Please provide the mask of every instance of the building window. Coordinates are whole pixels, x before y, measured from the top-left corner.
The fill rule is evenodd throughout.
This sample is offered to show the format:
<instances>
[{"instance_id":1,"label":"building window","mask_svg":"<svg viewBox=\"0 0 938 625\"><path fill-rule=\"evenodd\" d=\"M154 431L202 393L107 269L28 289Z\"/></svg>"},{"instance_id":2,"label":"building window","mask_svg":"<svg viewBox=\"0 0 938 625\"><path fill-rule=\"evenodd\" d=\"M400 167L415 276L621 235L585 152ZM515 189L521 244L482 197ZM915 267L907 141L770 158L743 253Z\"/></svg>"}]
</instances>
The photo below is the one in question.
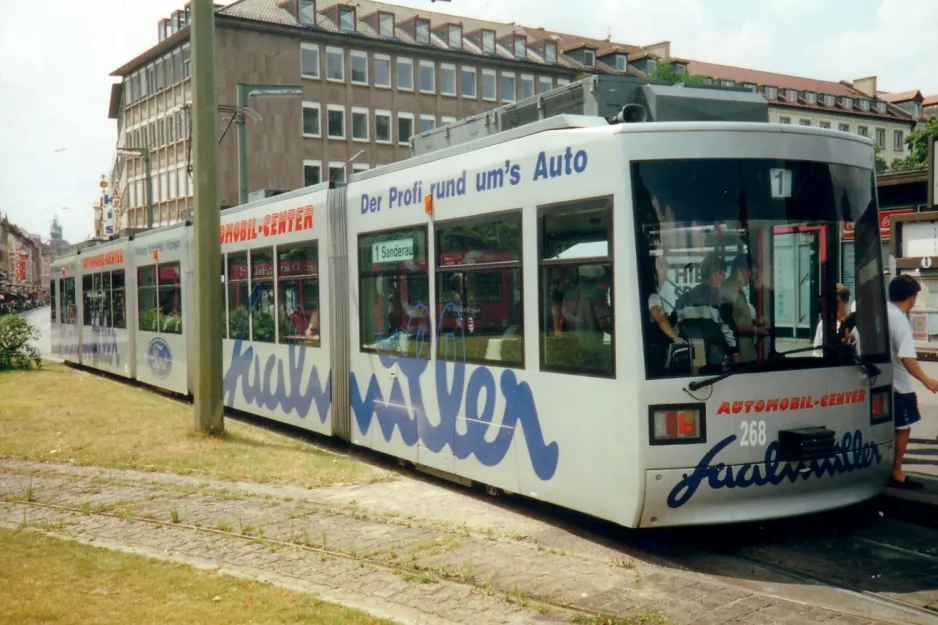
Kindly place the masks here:
<instances>
[{"instance_id":1,"label":"building window","mask_svg":"<svg viewBox=\"0 0 938 625\"><path fill-rule=\"evenodd\" d=\"M448 96L457 96L456 75L456 69L455 65L443 63L440 64L440 94Z\"/></svg>"},{"instance_id":2,"label":"building window","mask_svg":"<svg viewBox=\"0 0 938 625\"><path fill-rule=\"evenodd\" d=\"M844 108L851 110L853 109L853 99L849 97L843 97L841 102Z\"/></svg>"},{"instance_id":3,"label":"building window","mask_svg":"<svg viewBox=\"0 0 938 625\"><path fill-rule=\"evenodd\" d=\"M570 84L570 80L566 78L558 78L556 82L557 86L559 87L564 86Z\"/></svg>"},{"instance_id":4,"label":"building window","mask_svg":"<svg viewBox=\"0 0 938 625\"><path fill-rule=\"evenodd\" d=\"M721 79L720 81L720 85L728 87L732 87L735 86L735 81L726 79Z\"/></svg>"},{"instance_id":5,"label":"building window","mask_svg":"<svg viewBox=\"0 0 938 625\"><path fill-rule=\"evenodd\" d=\"M522 74L520 77L521 93L521 99L532 97L534 94L534 76Z\"/></svg>"},{"instance_id":6,"label":"building window","mask_svg":"<svg viewBox=\"0 0 938 625\"><path fill-rule=\"evenodd\" d=\"M356 51L351 51L350 56L351 81L353 84L368 85L368 56L366 52Z\"/></svg>"},{"instance_id":7,"label":"building window","mask_svg":"<svg viewBox=\"0 0 938 625\"><path fill-rule=\"evenodd\" d=\"M842 123L840 124L839 125L839 130L842 132L850 132L850 125L846 123Z\"/></svg>"},{"instance_id":8,"label":"building window","mask_svg":"<svg viewBox=\"0 0 938 625\"><path fill-rule=\"evenodd\" d=\"M813 92L805 92L805 100L807 104L812 105L817 105L817 94Z\"/></svg>"},{"instance_id":9,"label":"building window","mask_svg":"<svg viewBox=\"0 0 938 625\"><path fill-rule=\"evenodd\" d=\"M858 131L857 131L860 136L867 137L869 136L869 132L867 127L865 126L858 126Z\"/></svg>"},{"instance_id":10,"label":"building window","mask_svg":"<svg viewBox=\"0 0 938 625\"><path fill-rule=\"evenodd\" d=\"M174 169L169 171L168 190L168 199L172 200L176 198L177 192L177 171Z\"/></svg>"},{"instance_id":11,"label":"building window","mask_svg":"<svg viewBox=\"0 0 938 625\"><path fill-rule=\"evenodd\" d=\"M859 102L861 110L866 111L870 111L870 101L865 99L861 99Z\"/></svg>"},{"instance_id":12,"label":"building window","mask_svg":"<svg viewBox=\"0 0 938 625\"><path fill-rule=\"evenodd\" d=\"M344 163L338 162L329 162L329 171L330 181L346 183L346 172Z\"/></svg>"},{"instance_id":13,"label":"building window","mask_svg":"<svg viewBox=\"0 0 938 625\"><path fill-rule=\"evenodd\" d=\"M434 115L424 114L420 114L420 123L419 132L422 133L432 130L436 127L436 118Z\"/></svg>"},{"instance_id":14,"label":"building window","mask_svg":"<svg viewBox=\"0 0 938 625\"><path fill-rule=\"evenodd\" d=\"M617 71L622 72L626 72L628 68L627 56L623 54L616 54L616 67Z\"/></svg>"},{"instance_id":15,"label":"building window","mask_svg":"<svg viewBox=\"0 0 938 625\"><path fill-rule=\"evenodd\" d=\"M320 345L318 252L318 244L314 242L292 247L278 247L278 275L277 279L279 302L279 343L296 344L316 347Z\"/></svg>"},{"instance_id":16,"label":"building window","mask_svg":"<svg viewBox=\"0 0 938 625\"><path fill-rule=\"evenodd\" d=\"M397 112L398 124L398 144L407 145L414 132L414 115L410 113Z\"/></svg>"},{"instance_id":17,"label":"building window","mask_svg":"<svg viewBox=\"0 0 938 625\"><path fill-rule=\"evenodd\" d=\"M437 360L453 362L495 363L504 366L523 366L524 358L523 305L522 299L521 216L520 211L437 224L436 233L436 313L433 318L441 321L437 332ZM472 253L484 249L482 254ZM493 339L498 348L493 349Z\"/></svg>"},{"instance_id":18,"label":"building window","mask_svg":"<svg viewBox=\"0 0 938 625\"><path fill-rule=\"evenodd\" d=\"M440 121L441 126L444 126L455 123L459 120L454 116L441 116Z\"/></svg>"},{"instance_id":19,"label":"building window","mask_svg":"<svg viewBox=\"0 0 938 625\"><path fill-rule=\"evenodd\" d=\"M164 65L166 77L165 80L165 85L167 88L173 86L176 82L177 79L173 62L173 58L172 54L167 54L164 58Z\"/></svg>"},{"instance_id":20,"label":"building window","mask_svg":"<svg viewBox=\"0 0 938 625\"><path fill-rule=\"evenodd\" d=\"M303 102L303 136L306 137L316 138L321 137L321 112L319 103L309 102Z\"/></svg>"},{"instance_id":21,"label":"building window","mask_svg":"<svg viewBox=\"0 0 938 625\"><path fill-rule=\"evenodd\" d=\"M299 0L298 11L298 21L304 25L315 25L315 2L312 0Z\"/></svg>"},{"instance_id":22,"label":"building window","mask_svg":"<svg viewBox=\"0 0 938 625\"><path fill-rule=\"evenodd\" d=\"M549 42L545 43L544 50L544 59L546 63L553 64L557 62L557 48L555 43Z\"/></svg>"},{"instance_id":23,"label":"building window","mask_svg":"<svg viewBox=\"0 0 938 625\"><path fill-rule=\"evenodd\" d=\"M514 102L516 99L516 83L515 74L512 72L502 72L501 83L501 91L502 101L507 102Z\"/></svg>"},{"instance_id":24,"label":"building window","mask_svg":"<svg viewBox=\"0 0 938 625\"><path fill-rule=\"evenodd\" d=\"M482 43L482 48L483 54L490 55L494 55L495 51L495 31L483 30L481 35Z\"/></svg>"},{"instance_id":25,"label":"building window","mask_svg":"<svg viewBox=\"0 0 938 625\"><path fill-rule=\"evenodd\" d=\"M368 164L352 163L352 174L359 173L368 171L370 168Z\"/></svg>"},{"instance_id":26,"label":"building window","mask_svg":"<svg viewBox=\"0 0 938 625\"><path fill-rule=\"evenodd\" d=\"M886 102L881 101L877 101L879 102L876 102L876 107L877 111L883 114L887 113L887 107Z\"/></svg>"},{"instance_id":27,"label":"building window","mask_svg":"<svg viewBox=\"0 0 938 625\"><path fill-rule=\"evenodd\" d=\"M183 74L184 78L189 78L191 74L190 67L190 46L187 44L182 47L182 54Z\"/></svg>"},{"instance_id":28,"label":"building window","mask_svg":"<svg viewBox=\"0 0 938 625\"><path fill-rule=\"evenodd\" d=\"M354 32L356 29L356 20L355 11L353 8L339 7L339 29L346 32Z\"/></svg>"},{"instance_id":29,"label":"building window","mask_svg":"<svg viewBox=\"0 0 938 625\"><path fill-rule=\"evenodd\" d=\"M415 20L415 39L418 44L429 44L430 40L430 22L425 20Z\"/></svg>"},{"instance_id":30,"label":"building window","mask_svg":"<svg viewBox=\"0 0 938 625\"><path fill-rule=\"evenodd\" d=\"M393 14L389 13L379 13L379 34L383 37L395 37L395 18Z\"/></svg>"},{"instance_id":31,"label":"building window","mask_svg":"<svg viewBox=\"0 0 938 625\"><path fill-rule=\"evenodd\" d=\"M584 56L583 54L584 62L585 67L595 67L595 50L584 50ZM651 61L648 62L651 63Z\"/></svg>"},{"instance_id":32,"label":"building window","mask_svg":"<svg viewBox=\"0 0 938 625\"><path fill-rule=\"evenodd\" d=\"M448 28L448 44L450 48L457 49L462 49L462 30L460 26L450 25Z\"/></svg>"},{"instance_id":33,"label":"building window","mask_svg":"<svg viewBox=\"0 0 938 625\"><path fill-rule=\"evenodd\" d=\"M904 151L904 133L900 130L896 130L894 133L894 150L900 152Z\"/></svg>"},{"instance_id":34,"label":"building window","mask_svg":"<svg viewBox=\"0 0 938 625\"><path fill-rule=\"evenodd\" d=\"M792 120L788 117L779 117L779 123L782 124L790 124Z\"/></svg>"},{"instance_id":35,"label":"building window","mask_svg":"<svg viewBox=\"0 0 938 625\"><path fill-rule=\"evenodd\" d=\"M876 142L879 147L885 149L886 145L886 130L883 128L876 128Z\"/></svg>"},{"instance_id":36,"label":"building window","mask_svg":"<svg viewBox=\"0 0 938 625\"><path fill-rule=\"evenodd\" d=\"M392 86L391 81L391 61L390 56L381 54L374 54L374 83L376 87L389 88Z\"/></svg>"},{"instance_id":37,"label":"building window","mask_svg":"<svg viewBox=\"0 0 938 625\"><path fill-rule=\"evenodd\" d=\"M811 126L811 121L812 120L803 118L799 120L800 125L803 126Z\"/></svg>"},{"instance_id":38,"label":"building window","mask_svg":"<svg viewBox=\"0 0 938 625\"><path fill-rule=\"evenodd\" d=\"M385 143L389 144L392 142L391 117L391 112L386 110L375 110L375 141L378 143Z\"/></svg>"},{"instance_id":39,"label":"building window","mask_svg":"<svg viewBox=\"0 0 938 625\"><path fill-rule=\"evenodd\" d=\"M647 70L647 74L654 74L657 68L657 59L648 59L646 66Z\"/></svg>"},{"instance_id":40,"label":"building window","mask_svg":"<svg viewBox=\"0 0 938 625\"><path fill-rule=\"evenodd\" d=\"M167 139L169 143L174 143L175 139L174 118L171 116L166 119L167 135Z\"/></svg>"},{"instance_id":41,"label":"building window","mask_svg":"<svg viewBox=\"0 0 938 625\"><path fill-rule=\"evenodd\" d=\"M436 89L435 84L435 65L434 61L422 60L419 63L419 85L421 93L435 93Z\"/></svg>"},{"instance_id":42,"label":"building window","mask_svg":"<svg viewBox=\"0 0 938 625\"><path fill-rule=\"evenodd\" d=\"M344 82L344 51L342 48L326 47L326 72L327 80L340 82Z\"/></svg>"},{"instance_id":43,"label":"building window","mask_svg":"<svg viewBox=\"0 0 938 625\"><path fill-rule=\"evenodd\" d=\"M614 377L614 302L612 288L614 281L611 239L612 202L604 198L538 208L539 265L539 286L540 354L542 370L610 377Z\"/></svg>"},{"instance_id":44,"label":"building window","mask_svg":"<svg viewBox=\"0 0 938 625\"><path fill-rule=\"evenodd\" d=\"M328 134L329 138L340 139L345 139L345 107L340 105L328 104L327 122Z\"/></svg>"},{"instance_id":45,"label":"building window","mask_svg":"<svg viewBox=\"0 0 938 625\"><path fill-rule=\"evenodd\" d=\"M397 57L397 88L400 90L413 91L414 87L413 59Z\"/></svg>"},{"instance_id":46,"label":"building window","mask_svg":"<svg viewBox=\"0 0 938 625\"><path fill-rule=\"evenodd\" d=\"M517 37L517 35L514 39L514 56L517 58L524 58L527 56L526 41L523 37Z\"/></svg>"},{"instance_id":47,"label":"building window","mask_svg":"<svg viewBox=\"0 0 938 625\"><path fill-rule=\"evenodd\" d=\"M273 250L270 248L262 250L250 250L251 265L249 311L252 331L252 337L253 342L273 343L276 339L275 330L275 316L276 308L274 298L274 279Z\"/></svg>"},{"instance_id":48,"label":"building window","mask_svg":"<svg viewBox=\"0 0 938 625\"><path fill-rule=\"evenodd\" d=\"M322 169L321 162L316 160L304 160L303 164L304 174L304 186L313 186L322 183ZM281 301L281 307L283 304L281 299Z\"/></svg>"},{"instance_id":49,"label":"building window","mask_svg":"<svg viewBox=\"0 0 938 625\"><path fill-rule=\"evenodd\" d=\"M367 108L353 107L352 112L352 139L356 141L369 141L369 111Z\"/></svg>"},{"instance_id":50,"label":"building window","mask_svg":"<svg viewBox=\"0 0 938 625\"><path fill-rule=\"evenodd\" d=\"M831 127L831 123L827 121L823 121L819 122L819 128L830 129Z\"/></svg>"},{"instance_id":51,"label":"building window","mask_svg":"<svg viewBox=\"0 0 938 625\"><path fill-rule=\"evenodd\" d=\"M829 94L825 94L823 97L824 104L829 107L833 107L835 104L835 96Z\"/></svg>"},{"instance_id":52,"label":"building window","mask_svg":"<svg viewBox=\"0 0 938 625\"><path fill-rule=\"evenodd\" d=\"M462 76L462 96L466 98L477 98L477 70L473 67L464 67L461 68Z\"/></svg>"},{"instance_id":53,"label":"building window","mask_svg":"<svg viewBox=\"0 0 938 625\"><path fill-rule=\"evenodd\" d=\"M497 79L496 72L493 70L482 69L482 96L483 100L494 101L497 99Z\"/></svg>"}]
</instances>

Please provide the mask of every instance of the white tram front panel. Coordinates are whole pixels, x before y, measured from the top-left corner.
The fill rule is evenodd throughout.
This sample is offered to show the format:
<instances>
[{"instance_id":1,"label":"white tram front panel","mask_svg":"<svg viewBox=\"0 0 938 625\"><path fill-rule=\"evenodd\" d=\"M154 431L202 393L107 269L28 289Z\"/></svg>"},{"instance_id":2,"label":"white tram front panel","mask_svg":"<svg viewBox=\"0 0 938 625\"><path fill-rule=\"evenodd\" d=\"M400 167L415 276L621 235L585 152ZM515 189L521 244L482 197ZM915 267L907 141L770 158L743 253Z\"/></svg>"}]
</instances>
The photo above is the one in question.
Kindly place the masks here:
<instances>
[{"instance_id":1,"label":"white tram front panel","mask_svg":"<svg viewBox=\"0 0 938 625\"><path fill-rule=\"evenodd\" d=\"M136 377L139 381L180 394L189 394L187 337L191 323L192 309L188 284L191 280L191 259L188 251L191 228L181 224L168 228L138 234L130 244L128 254L132 254L135 271L128 283L136 294L135 352L136 364Z\"/></svg>"},{"instance_id":2,"label":"white tram front panel","mask_svg":"<svg viewBox=\"0 0 938 625\"><path fill-rule=\"evenodd\" d=\"M80 276L78 296L81 302L81 364L125 377L133 377L135 368L133 345L134 337L131 323L128 319L128 310L133 311L133 306L128 304L128 296L127 279L133 268L128 250L130 242L125 239L85 250L79 254Z\"/></svg>"},{"instance_id":3,"label":"white tram front panel","mask_svg":"<svg viewBox=\"0 0 938 625\"><path fill-rule=\"evenodd\" d=\"M223 335L224 405L323 434L331 434L331 391L329 311L327 224L327 187L321 186L275 197L261 204L223 213L221 222L223 309L219 319L219 330Z\"/></svg>"},{"instance_id":4,"label":"white tram front panel","mask_svg":"<svg viewBox=\"0 0 938 625\"><path fill-rule=\"evenodd\" d=\"M637 260L638 306L631 302L640 320L639 350L620 355L633 361L630 374L643 381L638 397L637 430L647 446L643 454L641 526L715 523L781 517L844 506L871 498L883 489L892 467L891 371L886 322L886 298L873 171L873 153L869 140L824 130L783 127L675 124L671 132L654 132L652 127L622 126L623 148L630 163L622 170L633 206L629 225L634 249L618 248L616 257ZM838 335L836 315L848 313L849 302L839 304L835 291L839 249L836 238L843 221L852 221L858 234L856 264L856 319L845 319ZM679 325L678 335L693 351L675 343L649 313L656 304ZM726 372L731 376L695 390L688 385ZM798 271L792 272L793 239L802 248ZM811 329L808 338L792 332L792 318ZM880 371L876 376L854 360L851 349ZM843 341L856 344L843 351Z\"/></svg>"},{"instance_id":5,"label":"white tram front panel","mask_svg":"<svg viewBox=\"0 0 938 625\"><path fill-rule=\"evenodd\" d=\"M641 492L635 474L642 446L627 398L636 396L630 378L622 375L614 353L627 354L634 344L629 333L615 334L614 327L627 328L626 306L614 305L612 294L628 289L630 260L613 267L613 241L625 241L627 204L623 204L621 176L604 164L621 158L619 144L606 126L600 130L549 132L475 150L454 149L421 165L417 159L354 178L348 190L348 247L352 303L350 335L352 442L431 468L610 519L632 519L638 514ZM566 289L594 297L606 328L596 333L547 332L544 326L565 300L551 284L563 280ZM425 204L425 195L434 196L429 216ZM577 339L588 345L581 352L574 349Z\"/></svg>"}]
</instances>

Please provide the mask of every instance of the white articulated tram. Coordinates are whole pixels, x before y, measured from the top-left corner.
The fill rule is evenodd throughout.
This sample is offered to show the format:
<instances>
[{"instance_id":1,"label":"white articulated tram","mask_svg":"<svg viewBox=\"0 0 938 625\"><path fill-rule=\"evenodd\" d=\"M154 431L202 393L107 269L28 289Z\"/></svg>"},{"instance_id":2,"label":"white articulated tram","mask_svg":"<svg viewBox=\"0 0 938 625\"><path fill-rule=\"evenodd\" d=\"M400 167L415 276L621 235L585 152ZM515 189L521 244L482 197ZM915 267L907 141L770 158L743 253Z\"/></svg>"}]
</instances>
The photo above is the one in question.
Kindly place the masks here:
<instances>
[{"instance_id":1,"label":"white articulated tram","mask_svg":"<svg viewBox=\"0 0 938 625\"><path fill-rule=\"evenodd\" d=\"M217 312L224 348L224 404L397 457L439 473L557 504L631 527L707 524L782 517L847 506L881 493L892 463L891 375L872 149L869 139L813 128L737 122L610 124L599 117L561 116L353 176L348 185L318 185L226 211L222 216L224 310ZM191 300L191 227L180 225L101 245L55 263L55 349L67 359L186 394ZM844 348L835 330L839 229L845 221L854 225L858 347ZM805 318L813 330L807 338L794 330ZM818 322L823 327L821 346L811 344ZM792 275L795 255L804 271Z\"/></svg>"}]
</instances>

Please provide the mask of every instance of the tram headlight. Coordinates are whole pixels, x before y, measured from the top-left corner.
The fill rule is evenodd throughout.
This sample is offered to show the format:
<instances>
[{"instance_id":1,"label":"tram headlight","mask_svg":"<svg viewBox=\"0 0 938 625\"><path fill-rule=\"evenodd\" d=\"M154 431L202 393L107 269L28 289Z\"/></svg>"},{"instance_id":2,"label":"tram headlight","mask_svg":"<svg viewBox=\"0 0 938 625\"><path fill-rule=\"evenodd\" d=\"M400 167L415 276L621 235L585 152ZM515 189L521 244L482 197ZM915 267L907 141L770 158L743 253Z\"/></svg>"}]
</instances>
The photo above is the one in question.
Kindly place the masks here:
<instances>
[{"instance_id":1,"label":"tram headlight","mask_svg":"<svg viewBox=\"0 0 938 625\"><path fill-rule=\"evenodd\" d=\"M701 404L652 406L649 410L650 424L650 444L654 445L677 444L688 444L705 442L705 406Z\"/></svg>"},{"instance_id":2,"label":"tram headlight","mask_svg":"<svg viewBox=\"0 0 938 625\"><path fill-rule=\"evenodd\" d=\"M893 421L892 408L891 386L883 386L872 389L870 395L870 421L871 425L877 425Z\"/></svg>"}]
</instances>

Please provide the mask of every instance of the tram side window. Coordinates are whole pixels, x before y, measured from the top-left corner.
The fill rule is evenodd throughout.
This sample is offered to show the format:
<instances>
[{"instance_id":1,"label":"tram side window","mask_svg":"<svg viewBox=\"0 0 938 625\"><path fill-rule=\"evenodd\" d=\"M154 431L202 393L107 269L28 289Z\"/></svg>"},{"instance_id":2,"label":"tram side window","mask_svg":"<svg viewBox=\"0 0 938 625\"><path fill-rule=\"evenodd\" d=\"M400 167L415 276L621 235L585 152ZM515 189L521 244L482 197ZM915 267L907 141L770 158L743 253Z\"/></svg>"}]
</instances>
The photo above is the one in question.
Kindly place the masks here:
<instances>
[{"instance_id":1,"label":"tram side window","mask_svg":"<svg viewBox=\"0 0 938 625\"><path fill-rule=\"evenodd\" d=\"M87 275L82 277L83 316L83 326L91 326L94 315L94 310L96 298L93 284L93 275Z\"/></svg>"},{"instance_id":2,"label":"tram side window","mask_svg":"<svg viewBox=\"0 0 938 625\"><path fill-rule=\"evenodd\" d=\"M96 325L107 328L112 327L112 313L111 304L112 300L111 293L111 272L105 272L100 274L95 274L96 296L97 301L96 314Z\"/></svg>"},{"instance_id":3,"label":"tram side window","mask_svg":"<svg viewBox=\"0 0 938 625\"><path fill-rule=\"evenodd\" d=\"M138 289L139 327L140 331L155 332L159 331L156 280L156 266L152 265L138 268Z\"/></svg>"},{"instance_id":4,"label":"tram side window","mask_svg":"<svg viewBox=\"0 0 938 625\"><path fill-rule=\"evenodd\" d=\"M223 339L228 339L228 324L227 320L228 308L226 292L226 258L224 254L221 255L221 269L220 284L221 292L220 296L221 308L221 317L219 325Z\"/></svg>"},{"instance_id":5,"label":"tram side window","mask_svg":"<svg viewBox=\"0 0 938 625\"><path fill-rule=\"evenodd\" d=\"M56 281L52 280L50 283L50 290L51 316L51 321L56 323L57 313L56 290Z\"/></svg>"},{"instance_id":6,"label":"tram side window","mask_svg":"<svg viewBox=\"0 0 938 625\"><path fill-rule=\"evenodd\" d=\"M318 258L318 244L314 243L295 247L278 248L278 283L280 314L279 327L279 343L320 346L320 320Z\"/></svg>"},{"instance_id":7,"label":"tram side window","mask_svg":"<svg viewBox=\"0 0 938 625\"><path fill-rule=\"evenodd\" d=\"M165 333L176 334L181 334L182 330L181 273L179 261L158 265L158 271L157 284L159 296L159 320L160 330Z\"/></svg>"},{"instance_id":8,"label":"tram side window","mask_svg":"<svg viewBox=\"0 0 938 625\"><path fill-rule=\"evenodd\" d=\"M75 324L77 320L75 282L74 276L63 280L62 289L62 314L64 323Z\"/></svg>"},{"instance_id":9,"label":"tram side window","mask_svg":"<svg viewBox=\"0 0 938 625\"><path fill-rule=\"evenodd\" d=\"M247 253L228 254L228 312L229 338L235 340L249 340L250 335L249 329Z\"/></svg>"},{"instance_id":10,"label":"tram side window","mask_svg":"<svg viewBox=\"0 0 938 625\"><path fill-rule=\"evenodd\" d=\"M432 330L429 308L428 247L426 226L419 226L359 235L359 268L361 347L363 351L393 352L405 356L429 359Z\"/></svg>"},{"instance_id":11,"label":"tram side window","mask_svg":"<svg viewBox=\"0 0 938 625\"><path fill-rule=\"evenodd\" d=\"M541 366L543 370L606 377L614 377L613 261L611 253L612 227L612 201L606 197L539 208L540 268L539 290Z\"/></svg>"},{"instance_id":12,"label":"tram side window","mask_svg":"<svg viewBox=\"0 0 938 625\"><path fill-rule=\"evenodd\" d=\"M515 212L439 225L436 231L437 240L436 311L435 319L439 320L437 354L438 359L492 363L507 366L522 366L524 362L521 243L521 213Z\"/></svg>"},{"instance_id":13,"label":"tram side window","mask_svg":"<svg viewBox=\"0 0 938 625\"><path fill-rule=\"evenodd\" d=\"M112 287L111 296L113 321L113 328L126 329L126 310L125 287L125 273L122 269L121 271L114 271L111 275Z\"/></svg>"},{"instance_id":14,"label":"tram side window","mask_svg":"<svg viewBox=\"0 0 938 625\"><path fill-rule=\"evenodd\" d=\"M255 250L250 252L251 260L251 283L250 314L253 332L252 341L273 343L275 339L275 316L273 256L273 249Z\"/></svg>"}]
</instances>

